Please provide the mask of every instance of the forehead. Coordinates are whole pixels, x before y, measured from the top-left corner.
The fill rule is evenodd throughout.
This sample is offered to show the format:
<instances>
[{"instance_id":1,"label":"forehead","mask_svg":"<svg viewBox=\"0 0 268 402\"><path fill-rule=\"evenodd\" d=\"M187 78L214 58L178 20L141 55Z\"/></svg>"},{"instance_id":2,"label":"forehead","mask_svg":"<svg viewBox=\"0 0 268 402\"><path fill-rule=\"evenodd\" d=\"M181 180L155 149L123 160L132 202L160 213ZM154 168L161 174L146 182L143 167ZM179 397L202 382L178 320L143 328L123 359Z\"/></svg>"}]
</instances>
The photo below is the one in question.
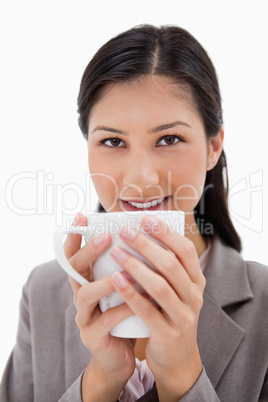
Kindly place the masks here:
<instances>
[{"instance_id":1,"label":"forehead","mask_svg":"<svg viewBox=\"0 0 268 402\"><path fill-rule=\"evenodd\" d=\"M202 121L194 102L190 87L185 84L180 84L176 83L169 78L157 75L148 75L135 80L119 83L111 84L106 87L98 100L91 109L89 121L89 125L97 118L108 118L125 120L131 116L140 119L147 117L147 119L161 119L161 116L171 117L178 114L187 115L188 119L191 115L197 120Z\"/></svg>"},{"instance_id":2,"label":"forehead","mask_svg":"<svg viewBox=\"0 0 268 402\"><path fill-rule=\"evenodd\" d=\"M153 98L157 98L157 96L163 97L163 96L172 98L175 100L179 99L184 101L193 107L195 107L195 102L194 102L191 89L189 85L185 83L180 84L176 83L170 78L164 76L156 75L145 75L133 80L122 82L107 85L102 91L96 103L106 101L119 95L135 93L139 96L150 96Z\"/></svg>"}]
</instances>

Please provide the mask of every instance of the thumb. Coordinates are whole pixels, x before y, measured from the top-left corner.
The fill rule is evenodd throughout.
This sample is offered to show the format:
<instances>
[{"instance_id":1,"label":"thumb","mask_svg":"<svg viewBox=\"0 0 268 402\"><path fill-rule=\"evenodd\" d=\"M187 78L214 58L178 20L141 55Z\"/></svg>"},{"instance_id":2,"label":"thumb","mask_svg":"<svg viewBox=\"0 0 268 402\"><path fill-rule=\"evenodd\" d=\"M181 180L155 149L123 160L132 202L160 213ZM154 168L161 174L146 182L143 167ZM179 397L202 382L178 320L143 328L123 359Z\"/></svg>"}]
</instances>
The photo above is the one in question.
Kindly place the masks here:
<instances>
[{"instance_id":1,"label":"thumb","mask_svg":"<svg viewBox=\"0 0 268 402\"><path fill-rule=\"evenodd\" d=\"M65 241L64 246L64 251L67 259L70 259L80 248L82 240L82 236L79 234L73 234L69 233ZM86 226L87 224L87 220L86 216L81 213L78 213L75 217L74 219L73 226Z\"/></svg>"}]
</instances>

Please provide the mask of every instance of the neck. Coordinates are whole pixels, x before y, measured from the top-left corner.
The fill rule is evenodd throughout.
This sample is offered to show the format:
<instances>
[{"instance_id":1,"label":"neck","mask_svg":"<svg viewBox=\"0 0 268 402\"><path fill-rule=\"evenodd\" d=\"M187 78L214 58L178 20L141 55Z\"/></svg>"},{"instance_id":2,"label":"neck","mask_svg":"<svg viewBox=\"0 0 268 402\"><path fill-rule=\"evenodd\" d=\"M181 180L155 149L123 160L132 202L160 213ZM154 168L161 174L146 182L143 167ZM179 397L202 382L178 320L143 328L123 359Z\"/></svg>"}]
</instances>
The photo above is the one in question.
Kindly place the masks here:
<instances>
[{"instance_id":1,"label":"neck","mask_svg":"<svg viewBox=\"0 0 268 402\"><path fill-rule=\"evenodd\" d=\"M199 258L207 248L207 243L200 233L193 214L189 215L185 215L185 237L186 237L194 243L198 256Z\"/></svg>"}]
</instances>

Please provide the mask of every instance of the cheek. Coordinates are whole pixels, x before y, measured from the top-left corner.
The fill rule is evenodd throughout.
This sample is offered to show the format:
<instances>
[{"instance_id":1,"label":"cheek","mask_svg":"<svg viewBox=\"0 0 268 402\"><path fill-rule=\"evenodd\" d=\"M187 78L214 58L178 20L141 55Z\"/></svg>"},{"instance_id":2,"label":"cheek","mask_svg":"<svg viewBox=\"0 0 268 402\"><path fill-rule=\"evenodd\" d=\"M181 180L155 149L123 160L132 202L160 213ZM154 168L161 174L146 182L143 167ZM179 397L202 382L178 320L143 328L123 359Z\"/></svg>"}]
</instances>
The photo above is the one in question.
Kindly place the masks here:
<instances>
[{"instance_id":1,"label":"cheek","mask_svg":"<svg viewBox=\"0 0 268 402\"><path fill-rule=\"evenodd\" d=\"M194 183L183 184L177 187L174 193L173 199L174 201L174 206L176 210L181 210L186 212L190 212L194 210L200 199L203 191L203 180L202 182Z\"/></svg>"},{"instance_id":2,"label":"cheek","mask_svg":"<svg viewBox=\"0 0 268 402\"><path fill-rule=\"evenodd\" d=\"M89 171L92 173L104 174L108 175L115 176L119 171L117 164L117 159L115 158L111 158L108 153L98 151L97 147L92 147L92 149L89 149L88 154L88 161Z\"/></svg>"},{"instance_id":3,"label":"cheek","mask_svg":"<svg viewBox=\"0 0 268 402\"><path fill-rule=\"evenodd\" d=\"M96 191L100 202L104 208L107 212L111 212L115 207L117 203L118 195L119 192L117 184L114 181L109 175L105 176L97 175L93 174L95 175L92 175L92 180Z\"/></svg>"},{"instance_id":4,"label":"cheek","mask_svg":"<svg viewBox=\"0 0 268 402\"><path fill-rule=\"evenodd\" d=\"M173 169L173 177L176 177L172 184L173 186L173 196L174 208L177 210L181 210L186 212L190 212L194 210L200 199L203 192L206 175L206 163L204 159L197 158L194 163L192 157L190 160L185 159L180 165L177 169Z\"/></svg>"},{"instance_id":5,"label":"cheek","mask_svg":"<svg viewBox=\"0 0 268 402\"><path fill-rule=\"evenodd\" d=\"M89 152L88 158L89 172L100 202L104 208L107 212L111 211L115 206L116 201L119 193L119 189L117 183L117 177L115 176L116 168L113 164L107 164L106 158L101 157L93 153Z\"/></svg>"}]
</instances>

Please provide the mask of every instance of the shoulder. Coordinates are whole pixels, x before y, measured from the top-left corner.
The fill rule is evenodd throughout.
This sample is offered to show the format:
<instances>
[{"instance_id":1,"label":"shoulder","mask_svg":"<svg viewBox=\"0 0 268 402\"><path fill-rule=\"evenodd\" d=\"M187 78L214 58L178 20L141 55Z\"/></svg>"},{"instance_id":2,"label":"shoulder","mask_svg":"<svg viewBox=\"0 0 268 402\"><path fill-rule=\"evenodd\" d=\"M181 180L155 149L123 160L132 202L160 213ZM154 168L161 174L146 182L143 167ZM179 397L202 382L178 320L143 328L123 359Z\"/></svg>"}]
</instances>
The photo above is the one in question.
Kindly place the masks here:
<instances>
[{"instance_id":1,"label":"shoulder","mask_svg":"<svg viewBox=\"0 0 268 402\"><path fill-rule=\"evenodd\" d=\"M249 281L251 285L254 294L259 293L259 296L267 295L266 296L268 300L268 266L261 264L257 262L249 261L245 261L246 268L248 273Z\"/></svg>"},{"instance_id":2,"label":"shoulder","mask_svg":"<svg viewBox=\"0 0 268 402\"><path fill-rule=\"evenodd\" d=\"M29 299L42 301L48 302L52 299L61 299L68 303L72 301L72 291L69 283L67 274L64 272L56 260L52 260L37 266L33 269L29 277L25 286L25 290L27 294Z\"/></svg>"},{"instance_id":3,"label":"shoulder","mask_svg":"<svg viewBox=\"0 0 268 402\"><path fill-rule=\"evenodd\" d=\"M29 282L33 283L37 282L38 284L41 280L43 284L50 284L56 281L61 281L67 278L66 273L62 270L60 266L56 260L52 260L47 262L46 262L35 267L32 271L29 277Z\"/></svg>"},{"instance_id":4,"label":"shoulder","mask_svg":"<svg viewBox=\"0 0 268 402\"><path fill-rule=\"evenodd\" d=\"M257 262L251 261L246 261L241 253L229 246L224 243L219 237L215 237L212 244L212 249L210 259L213 265L218 267L218 272L227 275L232 271L236 272L237 271L248 271L253 281L255 280L267 278L268 272L268 266L262 264Z\"/></svg>"},{"instance_id":5,"label":"shoulder","mask_svg":"<svg viewBox=\"0 0 268 402\"><path fill-rule=\"evenodd\" d=\"M252 280L254 278L258 278L262 279L267 278L268 274L268 266L262 264L254 261L245 261L247 268L249 272L252 276Z\"/></svg>"},{"instance_id":6,"label":"shoulder","mask_svg":"<svg viewBox=\"0 0 268 402\"><path fill-rule=\"evenodd\" d=\"M265 266L256 262L249 262L245 261L240 253L234 249L228 246L218 237L213 240L211 254L206 268L205 275L207 283L206 290L222 306L238 303L247 300L251 300L254 296L254 302L258 302L268 295L268 289L267 285L268 275L268 268Z\"/></svg>"}]
</instances>

